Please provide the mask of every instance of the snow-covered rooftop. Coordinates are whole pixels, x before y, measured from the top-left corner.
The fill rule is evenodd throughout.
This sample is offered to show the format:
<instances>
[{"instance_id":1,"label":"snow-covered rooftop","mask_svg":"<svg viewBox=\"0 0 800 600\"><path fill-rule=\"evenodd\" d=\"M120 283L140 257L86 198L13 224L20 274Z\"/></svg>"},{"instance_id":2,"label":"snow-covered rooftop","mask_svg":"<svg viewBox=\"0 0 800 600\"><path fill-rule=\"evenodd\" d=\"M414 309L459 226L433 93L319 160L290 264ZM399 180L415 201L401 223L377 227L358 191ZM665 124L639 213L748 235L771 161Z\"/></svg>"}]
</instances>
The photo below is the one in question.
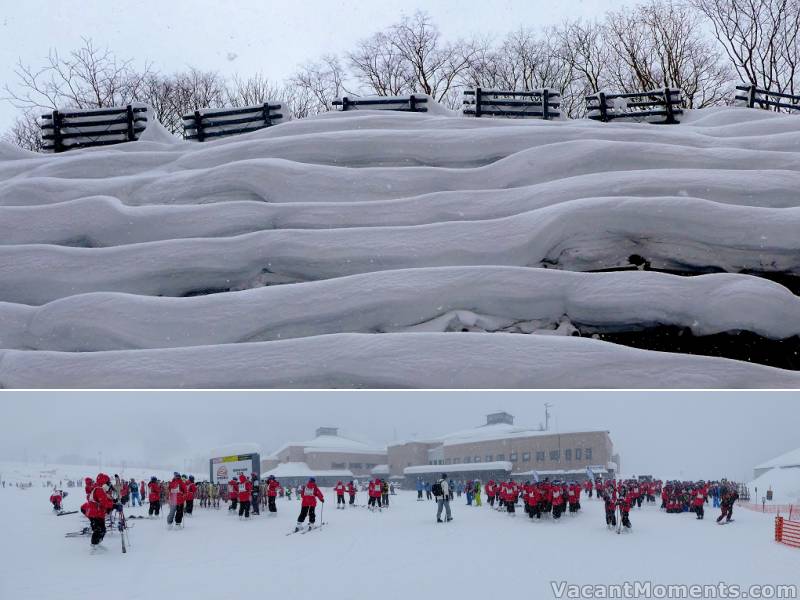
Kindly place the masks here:
<instances>
[{"instance_id":1,"label":"snow-covered rooftop","mask_svg":"<svg viewBox=\"0 0 800 600\"><path fill-rule=\"evenodd\" d=\"M496 461L492 462L474 463L448 465L427 465L408 467L403 470L405 475L436 473L448 473L478 471L489 471L496 470L511 471L512 467L511 463L507 461Z\"/></svg>"},{"instance_id":2,"label":"snow-covered rooftop","mask_svg":"<svg viewBox=\"0 0 800 600\"><path fill-rule=\"evenodd\" d=\"M261 474L262 478L273 475L277 478L317 477L321 477L325 476L330 477L353 478L353 473L348 469L332 470L311 469L305 462L289 462L278 464L275 468Z\"/></svg>"},{"instance_id":3,"label":"snow-covered rooftop","mask_svg":"<svg viewBox=\"0 0 800 600\"><path fill-rule=\"evenodd\" d=\"M371 445L361 441L337 435L319 435L312 439L299 442L290 442L285 444L273 453L276 456L289 447L302 447L305 453L342 453L365 454L386 454L386 447L371 446Z\"/></svg>"},{"instance_id":4,"label":"snow-covered rooftop","mask_svg":"<svg viewBox=\"0 0 800 600\"><path fill-rule=\"evenodd\" d=\"M761 498L766 496L766 492L770 489L774 492L772 503L779 504L800 504L800 469L794 468L782 468L776 467L770 469L757 478L748 483L752 501L761 504ZM759 491L756 497L756 487Z\"/></svg>"},{"instance_id":5,"label":"snow-covered rooftop","mask_svg":"<svg viewBox=\"0 0 800 600\"><path fill-rule=\"evenodd\" d=\"M768 469L777 467L779 468L800 467L800 448L797 448L767 461L756 466L755 469Z\"/></svg>"}]
</instances>

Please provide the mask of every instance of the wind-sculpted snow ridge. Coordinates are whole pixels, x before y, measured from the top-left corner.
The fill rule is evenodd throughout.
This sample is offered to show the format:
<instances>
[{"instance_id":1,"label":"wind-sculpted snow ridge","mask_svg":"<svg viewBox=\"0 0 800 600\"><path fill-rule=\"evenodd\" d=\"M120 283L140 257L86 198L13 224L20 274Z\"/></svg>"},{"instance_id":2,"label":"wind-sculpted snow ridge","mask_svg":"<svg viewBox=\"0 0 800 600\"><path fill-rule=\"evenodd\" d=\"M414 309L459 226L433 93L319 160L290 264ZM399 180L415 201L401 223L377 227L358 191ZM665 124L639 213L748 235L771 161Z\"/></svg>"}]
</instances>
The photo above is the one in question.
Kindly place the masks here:
<instances>
[{"instance_id":1,"label":"wind-sculpted snow ridge","mask_svg":"<svg viewBox=\"0 0 800 600\"><path fill-rule=\"evenodd\" d=\"M92 351L180 347L277 340L345 332L489 331L570 335L636 330L665 325L687 328L695 337L744 330L772 340L800 336L800 298L776 283L747 275L721 274L686 277L641 271L591 274L541 269L498 267L451 267L377 272L316 282L186 298L149 297L105 292L73 296L39 307L0 302L0 347L25 350Z\"/></svg>"},{"instance_id":2,"label":"wind-sculpted snow ridge","mask_svg":"<svg viewBox=\"0 0 800 600\"><path fill-rule=\"evenodd\" d=\"M460 118L443 109L420 114L363 111L329 114L201 144L178 141L156 126L138 142L41 156L0 143L0 349L0 385L170 385L547 386L796 386L798 373L717 358L726 356L796 369L800 266L800 118L757 110L722 108L686 112L680 125ZM634 266L682 275L648 272L588 273ZM189 367L219 360L221 374ZM700 342L690 347L671 338L684 333ZM786 360L769 360L778 351Z\"/></svg>"},{"instance_id":3,"label":"wind-sculpted snow ridge","mask_svg":"<svg viewBox=\"0 0 800 600\"><path fill-rule=\"evenodd\" d=\"M662 198L657 202L635 197L576 200L496 220L440 223L422 226L308 230L271 230L227 238L169 240L106 248L79 248L43 245L0 246L0 300L37 305L75 294L102 291L174 296L258 287L263 285L317 280L374 271L420 267L486 265L525 266L554 266L562 269L583 271L627 265L632 254L645 256L654 268L686 270L752 271L800 274L800 208L774 209L734 206L687 198Z\"/></svg>"},{"instance_id":4,"label":"wind-sculpted snow ridge","mask_svg":"<svg viewBox=\"0 0 800 600\"><path fill-rule=\"evenodd\" d=\"M800 373L725 359L646 351L586 338L478 333L391 333L383 334L335 334L281 341L171 349L155 349L86 353L37 352L9 350L0 351L0 388L42 387L105 387L202 388L240 387L245 388L270 387L469 388L595 388L618 387L657 388L787 388L800 386Z\"/></svg>"}]
</instances>

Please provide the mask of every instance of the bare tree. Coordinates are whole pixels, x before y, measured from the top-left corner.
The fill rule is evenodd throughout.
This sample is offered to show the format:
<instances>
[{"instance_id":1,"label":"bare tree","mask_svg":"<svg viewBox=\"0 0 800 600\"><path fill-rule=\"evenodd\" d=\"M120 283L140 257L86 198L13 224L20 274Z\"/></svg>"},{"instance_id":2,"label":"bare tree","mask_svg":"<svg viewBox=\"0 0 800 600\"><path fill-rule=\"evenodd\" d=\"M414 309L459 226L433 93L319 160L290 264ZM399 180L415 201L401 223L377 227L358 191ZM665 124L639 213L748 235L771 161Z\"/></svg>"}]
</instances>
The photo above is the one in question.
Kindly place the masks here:
<instances>
[{"instance_id":1,"label":"bare tree","mask_svg":"<svg viewBox=\"0 0 800 600\"><path fill-rule=\"evenodd\" d=\"M25 149L37 152L41 150L43 144L40 133L40 127L37 120L37 112L33 110L28 110L21 116L17 118L11 128L5 132L0 137L3 141L13 144Z\"/></svg>"},{"instance_id":2,"label":"bare tree","mask_svg":"<svg viewBox=\"0 0 800 600\"><path fill-rule=\"evenodd\" d=\"M702 107L720 103L728 89L732 74L722 63L721 55L705 37L697 14L684 5L678 5L672 0L652 0L633 9L608 14L604 23L608 50L612 59L608 63L608 76L616 87L625 92L643 91L663 87L678 88L682 90L685 105L690 108Z\"/></svg>"},{"instance_id":3,"label":"bare tree","mask_svg":"<svg viewBox=\"0 0 800 600\"><path fill-rule=\"evenodd\" d=\"M285 94L285 90L283 86L272 82L262 74L257 74L246 78L242 78L237 75L233 77L226 86L225 95L229 106L236 107L252 106L262 104L268 101L282 101Z\"/></svg>"},{"instance_id":4,"label":"bare tree","mask_svg":"<svg viewBox=\"0 0 800 600\"><path fill-rule=\"evenodd\" d=\"M800 0L689 0L691 4L704 14L712 24L715 37L723 47L732 66L742 81L775 91L796 94L800 83Z\"/></svg>"},{"instance_id":5,"label":"bare tree","mask_svg":"<svg viewBox=\"0 0 800 600\"><path fill-rule=\"evenodd\" d=\"M333 107L332 102L343 95L345 91L345 83L346 75L338 57L334 55L325 55L318 61L303 64L289 80L289 86L295 99L295 110L303 116L330 111Z\"/></svg>"},{"instance_id":6,"label":"bare tree","mask_svg":"<svg viewBox=\"0 0 800 600\"><path fill-rule=\"evenodd\" d=\"M88 38L83 38L83 46L63 57L51 49L44 67L34 68L19 62L15 70L19 85L13 88L7 85L5 89L12 104L21 109L100 108L126 104L136 99L143 82L151 73L150 65L145 65L142 71L134 70L131 60L120 60L108 48L100 49Z\"/></svg>"},{"instance_id":7,"label":"bare tree","mask_svg":"<svg viewBox=\"0 0 800 600\"><path fill-rule=\"evenodd\" d=\"M402 53L391 41L388 34L384 32L380 32L367 39L359 41L355 49L347 55L355 79L370 92L380 96L394 96L413 91L413 77L409 65Z\"/></svg>"}]
</instances>

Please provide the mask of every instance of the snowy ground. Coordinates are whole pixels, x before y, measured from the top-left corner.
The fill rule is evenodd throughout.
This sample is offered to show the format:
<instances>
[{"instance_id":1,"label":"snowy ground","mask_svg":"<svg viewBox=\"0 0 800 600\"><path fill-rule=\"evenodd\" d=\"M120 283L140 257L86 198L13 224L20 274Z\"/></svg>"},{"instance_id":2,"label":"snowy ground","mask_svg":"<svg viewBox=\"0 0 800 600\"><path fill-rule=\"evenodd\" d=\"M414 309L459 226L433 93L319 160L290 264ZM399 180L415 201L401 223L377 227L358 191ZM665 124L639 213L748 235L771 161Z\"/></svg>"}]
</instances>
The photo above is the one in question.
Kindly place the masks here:
<instances>
[{"instance_id":1,"label":"snowy ground","mask_svg":"<svg viewBox=\"0 0 800 600\"><path fill-rule=\"evenodd\" d=\"M700 336L745 332L765 344L786 343L772 353L800 357L800 296L768 278L800 283L800 118L755 110L719 108L687 112L681 125L606 124L585 120L555 122L459 118L442 111L420 114L361 111L323 115L204 144L177 141L153 123L137 143L40 156L0 143L0 387L402 386L447 387L800 387L800 372L765 368L738 361L637 350L590 338L597 333L634 332L668 326ZM638 271L590 274L586 271L628 268L644 260L654 268L696 277ZM476 354L514 367L506 370L476 360ZM283 373L262 367L281 356Z\"/></svg>"},{"instance_id":2,"label":"snowy ground","mask_svg":"<svg viewBox=\"0 0 800 600\"><path fill-rule=\"evenodd\" d=\"M799 551L773 542L773 517L738 509L733 524L718 527L713 520L718 511L709 508L706 521L697 521L692 514L668 515L651 506L632 512L633 533L618 536L605 528L601 501L584 499L580 515L533 523L520 513L515 519L485 507L466 507L462 498L453 501L454 522L437 526L433 502L417 502L415 492L402 492L391 500L391 509L374 514L361 507L337 512L328 489L324 517L329 525L311 534L286 536L296 518L300 503L280 499L277 518L262 516L244 523L220 510L198 508L183 531L167 531L165 521L137 520L130 532L130 551L122 555L118 533L106 538L107 553L90 556L87 538L63 538L65 532L79 529L85 524L79 515L53 516L48 505L49 490L35 487L26 491L0 488L0 526L4 541L0 554L0 598L77 600L93 597L102 589L113 588L116 600L150 599L155 589L160 597L182 597L188 593L197 599L251 596L344 600L361 597L371 590L386 600L429 597L442 591L451 598L495 598L499 588L517 590L531 598L552 598L550 581L589 584L647 581L666 584L800 584ZM79 493L66 499L66 509L76 509L81 499ZM130 508L128 515L144 512Z\"/></svg>"}]
</instances>

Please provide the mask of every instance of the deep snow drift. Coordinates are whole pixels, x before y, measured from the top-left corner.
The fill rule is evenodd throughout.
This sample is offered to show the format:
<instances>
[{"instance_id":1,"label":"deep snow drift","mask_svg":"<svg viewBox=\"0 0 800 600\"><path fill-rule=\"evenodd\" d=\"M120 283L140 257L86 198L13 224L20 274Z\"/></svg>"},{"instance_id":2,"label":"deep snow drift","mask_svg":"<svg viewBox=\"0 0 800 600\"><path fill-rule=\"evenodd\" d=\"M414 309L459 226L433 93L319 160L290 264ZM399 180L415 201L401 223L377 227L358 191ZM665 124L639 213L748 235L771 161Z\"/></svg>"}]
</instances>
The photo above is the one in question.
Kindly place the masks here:
<instances>
[{"instance_id":1,"label":"deep snow drift","mask_svg":"<svg viewBox=\"0 0 800 600\"><path fill-rule=\"evenodd\" d=\"M646 332L666 326L698 337L744 333L765 352L781 352L789 369L800 363L800 132L800 118L755 110L724 108L687 112L681 125L605 124L584 120L554 122L459 118L447 113L412 114L362 111L325 115L202 144L169 140L154 134L134 143L40 156L3 146L0 155L0 386L362 386L542 386L799 387L800 375L726 359L750 357L715 347L715 358L653 352ZM642 331L644 350L637 351L584 336ZM605 272L635 266L669 272ZM491 356L514 367L497 368ZM278 356L285 372L272 372ZM578 336L566 344L555 336Z\"/></svg>"},{"instance_id":2,"label":"deep snow drift","mask_svg":"<svg viewBox=\"0 0 800 600\"><path fill-rule=\"evenodd\" d=\"M0 526L7 541L0 552L0 597L21 600L48 598L75 600L95 597L99 588L112 586L117 600L128 600L189 595L200 600L234 596L348 600L378 589L380 598L388 600L435 596L443 591L452 598L495 598L498 588L511 586L534 598L553 598L550 583L565 581L571 584L618 584L644 580L659 584L800 585L797 566L798 550L773 542L773 516L734 508L734 523L719 527L713 520L719 511L708 507L706 519L698 522L692 514L670 515L650 506L632 510L633 532L619 535L606 529L601 501L582 497L583 510L578 515L532 522L520 512L514 519L487 507L466 507L463 497L452 502L454 522L437 526L434 502L417 502L414 491L392 495L390 509L375 514L361 507L335 511L331 489L323 489L327 499L322 516L330 524L311 534L286 536L297 518L299 502L278 499L278 517L259 516L246 523L228 515L224 504L220 510L197 508L183 530L168 531L163 520L136 520L129 534L130 550L122 555L117 532L107 535L105 553L90 556L87 538L64 538L65 532L78 530L86 524L80 515L54 516L48 505L49 490L34 486L31 490L0 489ZM75 510L81 500L78 492L65 499L65 509ZM145 509L128 509L127 514L144 514ZM366 496L362 491L356 501L363 505Z\"/></svg>"}]
</instances>

